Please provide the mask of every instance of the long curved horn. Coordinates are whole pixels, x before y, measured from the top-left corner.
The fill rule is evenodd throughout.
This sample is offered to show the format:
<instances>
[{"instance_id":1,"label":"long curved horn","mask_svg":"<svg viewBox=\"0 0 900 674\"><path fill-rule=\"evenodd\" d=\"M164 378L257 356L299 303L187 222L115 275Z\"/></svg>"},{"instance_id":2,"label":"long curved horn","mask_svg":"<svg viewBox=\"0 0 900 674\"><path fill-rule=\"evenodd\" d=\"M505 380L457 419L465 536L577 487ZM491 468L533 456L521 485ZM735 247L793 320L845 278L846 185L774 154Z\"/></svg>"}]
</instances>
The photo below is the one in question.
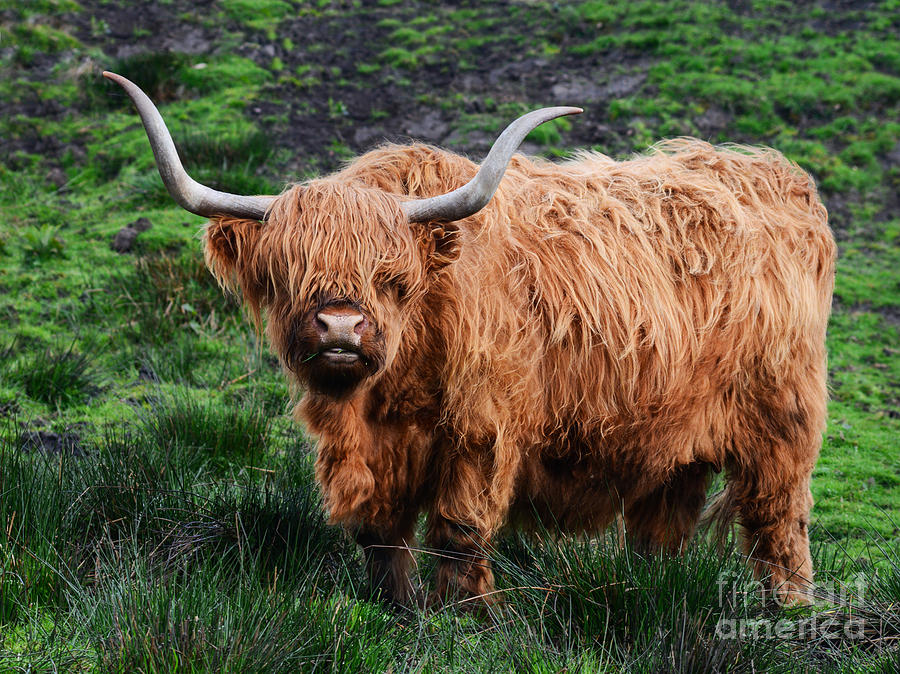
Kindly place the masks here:
<instances>
[{"instance_id":1,"label":"long curved horn","mask_svg":"<svg viewBox=\"0 0 900 674\"><path fill-rule=\"evenodd\" d=\"M555 118L583 112L582 108L572 107L548 107L529 112L512 122L496 140L475 177L464 186L443 195L404 202L402 206L410 222L421 222L430 221L447 222L462 219L479 211L489 202L499 185L508 164L519 145L532 130L541 124Z\"/></svg>"},{"instance_id":2,"label":"long curved horn","mask_svg":"<svg viewBox=\"0 0 900 674\"><path fill-rule=\"evenodd\" d=\"M206 217L222 214L260 220L265 219L268 209L274 201L275 196L245 196L221 192L196 182L185 171L179 158L172 138L158 110L148 96L134 83L115 73L104 71L103 76L119 84L133 101L141 118L150 142L161 178L173 199L187 211Z\"/></svg>"}]
</instances>

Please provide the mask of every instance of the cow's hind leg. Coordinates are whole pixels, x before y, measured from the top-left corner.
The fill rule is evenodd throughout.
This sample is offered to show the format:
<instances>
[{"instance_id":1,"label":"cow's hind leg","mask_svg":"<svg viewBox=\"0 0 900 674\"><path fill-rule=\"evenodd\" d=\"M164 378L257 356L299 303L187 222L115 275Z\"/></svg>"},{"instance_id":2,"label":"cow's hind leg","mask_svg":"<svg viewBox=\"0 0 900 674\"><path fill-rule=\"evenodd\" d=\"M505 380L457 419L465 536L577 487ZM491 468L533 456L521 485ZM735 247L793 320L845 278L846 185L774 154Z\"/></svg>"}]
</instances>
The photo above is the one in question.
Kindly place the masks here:
<instances>
[{"instance_id":1,"label":"cow's hind leg","mask_svg":"<svg viewBox=\"0 0 900 674\"><path fill-rule=\"evenodd\" d=\"M626 536L637 551L650 551L663 550L673 553L681 553L689 541L693 537L698 520L706 499L706 492L710 477L710 468L708 464L698 462L677 468L664 485L637 499L626 504L624 509Z\"/></svg>"},{"instance_id":2,"label":"cow's hind leg","mask_svg":"<svg viewBox=\"0 0 900 674\"><path fill-rule=\"evenodd\" d=\"M732 477L730 486L743 530L744 548L751 560L757 577L766 580L768 588L782 600L788 603L808 601L806 594L813 577L807 527L813 498L808 488L810 471L781 465L782 470L759 471L737 470Z\"/></svg>"},{"instance_id":3,"label":"cow's hind leg","mask_svg":"<svg viewBox=\"0 0 900 674\"><path fill-rule=\"evenodd\" d=\"M824 392L813 404L803 405L799 397L786 390L779 397L779 404L764 406L754 418L755 426L748 424L749 430L741 439L735 438L735 447L740 450L729 463L729 491L743 529L745 550L752 560L757 577L767 580L768 588L784 602L806 602L813 576L807 529L813 500L809 488L810 477L819 451L824 415Z\"/></svg>"}]
</instances>

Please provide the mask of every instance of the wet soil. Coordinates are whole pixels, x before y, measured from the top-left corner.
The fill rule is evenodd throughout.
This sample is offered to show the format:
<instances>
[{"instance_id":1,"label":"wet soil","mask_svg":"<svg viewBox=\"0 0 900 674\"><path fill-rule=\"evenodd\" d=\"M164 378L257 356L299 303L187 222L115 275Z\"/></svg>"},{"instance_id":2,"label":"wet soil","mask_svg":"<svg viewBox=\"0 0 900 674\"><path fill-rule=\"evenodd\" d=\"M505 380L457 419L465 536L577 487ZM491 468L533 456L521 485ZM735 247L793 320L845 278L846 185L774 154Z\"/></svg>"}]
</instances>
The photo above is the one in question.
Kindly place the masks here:
<instances>
[{"instance_id":1,"label":"wet soil","mask_svg":"<svg viewBox=\"0 0 900 674\"><path fill-rule=\"evenodd\" d=\"M528 107L568 104L586 109L563 135L562 146L594 148L616 157L627 155L633 146L634 118L610 118L608 101L628 96L654 97L654 86L646 77L655 60L635 50L611 49L601 54L577 56L568 47L588 41L601 28L568 20L566 3L539 3L510 0L487 3L439 3L406 1L385 6L375 1L329 3L328 10L316 11L303 3L272 32L251 28L228 16L216 0L173 0L169 3L81 1L79 11L60 13L54 21L100 55L77 63L70 52L36 56L19 75L34 84L59 75L60 70L99 79L99 72L140 54L169 52L196 64L219 53L237 53L276 75L246 112L283 151L265 169L277 183L336 169L348 158L382 142L414 139L445 146L479 159L510 116L501 111L505 102L527 102ZM786 34L798 34L806 27L834 36L859 28L868 6L879 3L826 0L815 3L831 12L794 12L783 28ZM397 46L395 30L429 16L437 17L424 25L450 27L448 32L428 40L439 40L440 52L422 56L414 66L384 66L384 51ZM684 122L683 133L716 140L722 132L730 141L757 143L766 140L747 136L734 128L734 112L712 104ZM0 101L0 116L60 119L71 112L64 104L41 98L39 86L25 88L13 101ZM10 155L19 150L56 158L68 151L83 158L84 143L64 144L51 136L30 132L25 120L20 135L5 144ZM846 227L852 194L824 195L839 236ZM453 25L453 8L478 7L477 19ZM474 114L489 118L482 129L460 129ZM738 14L754 12L750 0L731 0L729 4ZM897 193L890 193L882 217L900 206ZM879 159L889 168L900 166L900 151ZM720 30L740 35L740 27L723 25ZM540 153L541 147L525 144L522 151ZM97 105L97 95L85 97L85 106ZM801 134L807 121L796 120Z\"/></svg>"}]
</instances>

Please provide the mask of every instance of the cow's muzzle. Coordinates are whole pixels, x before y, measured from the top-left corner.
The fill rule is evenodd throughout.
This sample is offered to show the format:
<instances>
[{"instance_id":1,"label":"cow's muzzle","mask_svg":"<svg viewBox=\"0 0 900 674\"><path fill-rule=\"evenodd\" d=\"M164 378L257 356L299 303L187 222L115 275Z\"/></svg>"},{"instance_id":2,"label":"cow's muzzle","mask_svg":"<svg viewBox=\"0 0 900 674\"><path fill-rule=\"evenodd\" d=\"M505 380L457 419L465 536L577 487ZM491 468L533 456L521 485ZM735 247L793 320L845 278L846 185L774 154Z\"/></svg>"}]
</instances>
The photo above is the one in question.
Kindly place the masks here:
<instances>
[{"instance_id":1,"label":"cow's muzzle","mask_svg":"<svg viewBox=\"0 0 900 674\"><path fill-rule=\"evenodd\" d=\"M335 365L348 365L356 363L361 357L359 353L362 341L362 336L369 327L369 322L365 315L351 307L340 307L328 306L317 312L315 316L315 326L318 339L318 352L320 357Z\"/></svg>"}]
</instances>

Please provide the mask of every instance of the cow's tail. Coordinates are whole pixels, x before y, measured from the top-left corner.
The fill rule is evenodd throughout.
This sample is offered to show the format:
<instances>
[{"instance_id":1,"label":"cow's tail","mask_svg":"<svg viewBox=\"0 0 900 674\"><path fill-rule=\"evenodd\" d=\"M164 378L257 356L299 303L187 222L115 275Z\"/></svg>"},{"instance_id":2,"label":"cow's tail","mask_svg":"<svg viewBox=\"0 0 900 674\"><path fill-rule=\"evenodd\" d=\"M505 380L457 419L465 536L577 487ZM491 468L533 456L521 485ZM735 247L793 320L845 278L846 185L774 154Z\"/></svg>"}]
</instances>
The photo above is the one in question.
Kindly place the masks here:
<instances>
[{"instance_id":1,"label":"cow's tail","mask_svg":"<svg viewBox=\"0 0 900 674\"><path fill-rule=\"evenodd\" d=\"M732 488L728 485L711 497L701 514L698 524L698 532L707 535L720 551L725 548L733 532L737 515L737 504Z\"/></svg>"}]
</instances>

